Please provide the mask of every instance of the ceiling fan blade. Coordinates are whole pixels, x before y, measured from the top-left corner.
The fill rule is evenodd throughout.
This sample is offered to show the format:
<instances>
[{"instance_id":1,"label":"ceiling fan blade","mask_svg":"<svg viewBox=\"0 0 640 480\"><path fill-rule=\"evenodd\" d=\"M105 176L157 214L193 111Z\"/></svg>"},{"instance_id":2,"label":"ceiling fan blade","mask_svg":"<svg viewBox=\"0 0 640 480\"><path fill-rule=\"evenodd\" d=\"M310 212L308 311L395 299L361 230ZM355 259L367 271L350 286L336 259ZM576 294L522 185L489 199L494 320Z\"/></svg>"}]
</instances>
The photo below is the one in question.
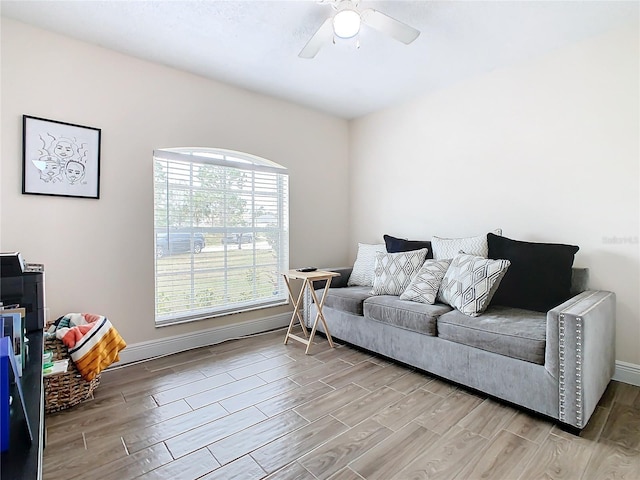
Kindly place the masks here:
<instances>
[{"instance_id":1,"label":"ceiling fan blade","mask_svg":"<svg viewBox=\"0 0 640 480\"><path fill-rule=\"evenodd\" d=\"M420 35L420 31L389 16L373 9L367 9L361 12L361 18L362 22L375 29L390 36L403 43L409 44L415 40Z\"/></svg>"},{"instance_id":2,"label":"ceiling fan blade","mask_svg":"<svg viewBox=\"0 0 640 480\"><path fill-rule=\"evenodd\" d=\"M327 18L316 32L310 39L305 46L300 52L298 56L302 58L314 58L322 47L332 39L333 33L332 18Z\"/></svg>"}]
</instances>

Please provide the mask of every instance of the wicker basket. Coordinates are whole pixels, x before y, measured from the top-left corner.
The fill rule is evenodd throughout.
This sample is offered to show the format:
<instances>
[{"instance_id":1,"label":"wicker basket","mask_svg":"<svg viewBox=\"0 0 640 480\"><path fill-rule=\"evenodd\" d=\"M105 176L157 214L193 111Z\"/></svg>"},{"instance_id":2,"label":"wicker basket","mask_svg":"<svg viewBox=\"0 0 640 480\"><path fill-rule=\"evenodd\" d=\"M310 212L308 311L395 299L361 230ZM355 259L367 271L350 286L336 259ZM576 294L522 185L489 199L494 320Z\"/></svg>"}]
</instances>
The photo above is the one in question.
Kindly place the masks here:
<instances>
[{"instance_id":1,"label":"wicker basket","mask_svg":"<svg viewBox=\"0 0 640 480\"><path fill-rule=\"evenodd\" d=\"M100 382L100 375L97 375L93 380L88 382L84 380L73 362L70 358L67 372L43 377L44 387L45 404L44 409L46 413L53 413L71 407L80 403L87 399L92 397L93 392ZM68 350L62 341L53 336L45 336L44 345L44 350L53 352L53 360L61 360L69 358Z\"/></svg>"}]
</instances>

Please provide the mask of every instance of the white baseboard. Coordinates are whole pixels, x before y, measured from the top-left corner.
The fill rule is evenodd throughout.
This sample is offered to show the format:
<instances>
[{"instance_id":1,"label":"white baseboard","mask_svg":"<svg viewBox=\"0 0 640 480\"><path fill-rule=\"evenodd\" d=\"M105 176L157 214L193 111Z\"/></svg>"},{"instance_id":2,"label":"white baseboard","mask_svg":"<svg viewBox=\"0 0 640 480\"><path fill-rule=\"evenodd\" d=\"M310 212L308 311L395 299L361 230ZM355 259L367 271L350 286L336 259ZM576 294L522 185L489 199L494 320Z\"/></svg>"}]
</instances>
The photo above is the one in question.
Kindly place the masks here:
<instances>
[{"instance_id":1,"label":"white baseboard","mask_svg":"<svg viewBox=\"0 0 640 480\"><path fill-rule=\"evenodd\" d=\"M638 386L640 386L640 365L620 361L616 361L615 366L615 372L613 378L614 380Z\"/></svg>"},{"instance_id":2,"label":"white baseboard","mask_svg":"<svg viewBox=\"0 0 640 480\"><path fill-rule=\"evenodd\" d=\"M196 332L168 337L158 340L129 344L120 354L120 362L114 363L111 368L152 358L185 351L197 348L216 344L227 340L288 326L291 316L290 312L263 318L209 329Z\"/></svg>"}]
</instances>

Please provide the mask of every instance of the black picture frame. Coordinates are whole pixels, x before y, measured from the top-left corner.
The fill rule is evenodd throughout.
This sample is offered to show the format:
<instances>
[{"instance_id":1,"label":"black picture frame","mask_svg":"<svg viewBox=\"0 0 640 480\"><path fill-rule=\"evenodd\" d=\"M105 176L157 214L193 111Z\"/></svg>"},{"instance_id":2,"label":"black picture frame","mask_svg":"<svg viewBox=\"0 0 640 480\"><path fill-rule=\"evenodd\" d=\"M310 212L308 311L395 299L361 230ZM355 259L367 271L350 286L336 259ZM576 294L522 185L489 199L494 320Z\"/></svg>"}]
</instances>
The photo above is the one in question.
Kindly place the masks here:
<instances>
[{"instance_id":1,"label":"black picture frame","mask_svg":"<svg viewBox=\"0 0 640 480\"><path fill-rule=\"evenodd\" d=\"M23 167L22 190L23 194L99 199L100 187L100 163L101 129L27 115L23 115Z\"/></svg>"}]
</instances>

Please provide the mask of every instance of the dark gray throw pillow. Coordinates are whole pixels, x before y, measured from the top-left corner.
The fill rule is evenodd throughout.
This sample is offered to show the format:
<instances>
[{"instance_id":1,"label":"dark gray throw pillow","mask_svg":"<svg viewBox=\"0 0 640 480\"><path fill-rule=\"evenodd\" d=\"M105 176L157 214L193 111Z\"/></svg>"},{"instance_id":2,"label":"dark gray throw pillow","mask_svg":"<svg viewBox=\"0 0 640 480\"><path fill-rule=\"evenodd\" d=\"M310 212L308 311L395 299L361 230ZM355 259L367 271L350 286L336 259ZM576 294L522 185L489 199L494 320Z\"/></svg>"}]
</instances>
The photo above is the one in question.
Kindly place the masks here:
<instances>
[{"instance_id":1,"label":"dark gray throw pillow","mask_svg":"<svg viewBox=\"0 0 640 480\"><path fill-rule=\"evenodd\" d=\"M492 299L491 304L520 308L542 312L546 312L562 303L570 297L572 270L575 255L580 247L571 245L527 242L515 240L489 233L488 238L488 257L492 259L502 259L509 260L511 264Z\"/></svg>"},{"instance_id":2,"label":"dark gray throw pillow","mask_svg":"<svg viewBox=\"0 0 640 480\"><path fill-rule=\"evenodd\" d=\"M409 240L395 237L385 234L383 237L385 243L386 249L388 253L398 253L410 251L419 250L423 248L428 248L426 259L433 259L433 254L431 241L423 241Z\"/></svg>"}]
</instances>

